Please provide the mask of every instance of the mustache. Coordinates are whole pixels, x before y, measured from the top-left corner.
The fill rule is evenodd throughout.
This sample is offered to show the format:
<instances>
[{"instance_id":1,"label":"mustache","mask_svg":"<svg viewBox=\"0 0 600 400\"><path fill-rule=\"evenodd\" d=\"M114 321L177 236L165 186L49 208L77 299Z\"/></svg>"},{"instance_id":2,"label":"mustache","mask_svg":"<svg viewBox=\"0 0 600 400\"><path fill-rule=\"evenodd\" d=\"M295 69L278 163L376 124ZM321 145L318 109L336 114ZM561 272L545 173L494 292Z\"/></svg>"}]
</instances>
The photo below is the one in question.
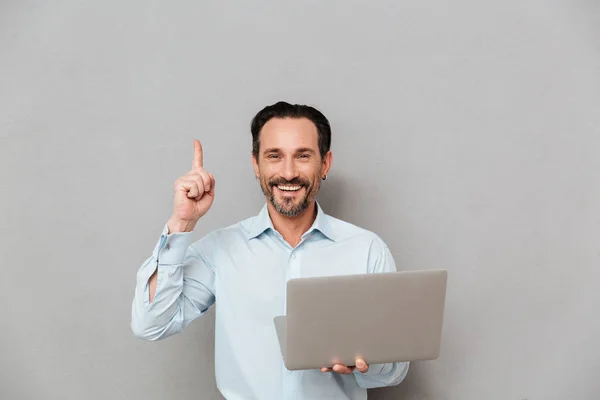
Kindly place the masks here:
<instances>
[{"instance_id":1,"label":"mustache","mask_svg":"<svg viewBox=\"0 0 600 400\"><path fill-rule=\"evenodd\" d=\"M279 185L292 185L309 186L310 183L306 180L298 178L295 178L291 180L287 180L283 178L275 178L271 180L270 179L269 184L271 187Z\"/></svg>"}]
</instances>

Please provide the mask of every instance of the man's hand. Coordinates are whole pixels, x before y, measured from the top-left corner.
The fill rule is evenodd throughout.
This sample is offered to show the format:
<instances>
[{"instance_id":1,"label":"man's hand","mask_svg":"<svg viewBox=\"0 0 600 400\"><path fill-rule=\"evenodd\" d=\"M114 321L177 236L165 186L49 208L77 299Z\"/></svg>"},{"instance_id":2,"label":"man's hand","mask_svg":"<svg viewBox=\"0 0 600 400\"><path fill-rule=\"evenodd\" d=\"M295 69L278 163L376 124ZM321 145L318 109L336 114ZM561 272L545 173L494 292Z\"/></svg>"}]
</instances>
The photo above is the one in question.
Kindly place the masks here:
<instances>
[{"instance_id":1,"label":"man's hand","mask_svg":"<svg viewBox=\"0 0 600 400\"><path fill-rule=\"evenodd\" d=\"M174 207L173 214L168 222L169 233L178 232L189 232L193 230L198 220L208 211L212 204L214 199L214 194L215 180L212 174L208 173L203 167L203 152L201 144L198 140L194 140L194 159L192 165L192 169L185 175L177 179L174 185Z\"/></svg>"},{"instance_id":2,"label":"man's hand","mask_svg":"<svg viewBox=\"0 0 600 400\"><path fill-rule=\"evenodd\" d=\"M342 364L336 364L331 368L321 368L321 372L335 372L343 374L351 374L356 368L359 372L363 373L367 372L370 366L362 359L357 359L355 365L356 366L348 367Z\"/></svg>"}]
</instances>

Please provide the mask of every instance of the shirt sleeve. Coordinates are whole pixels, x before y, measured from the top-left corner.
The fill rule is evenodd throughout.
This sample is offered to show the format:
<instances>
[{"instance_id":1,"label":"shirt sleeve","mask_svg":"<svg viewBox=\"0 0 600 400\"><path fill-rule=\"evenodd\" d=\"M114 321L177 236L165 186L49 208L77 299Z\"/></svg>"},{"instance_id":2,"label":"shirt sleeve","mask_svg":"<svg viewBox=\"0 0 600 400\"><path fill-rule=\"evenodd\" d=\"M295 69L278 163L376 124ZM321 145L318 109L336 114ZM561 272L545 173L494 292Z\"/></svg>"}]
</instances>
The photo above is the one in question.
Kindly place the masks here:
<instances>
[{"instance_id":1,"label":"shirt sleeve","mask_svg":"<svg viewBox=\"0 0 600 400\"><path fill-rule=\"evenodd\" d=\"M395 363L374 364L369 365L369 369L366 373L362 373L356 369L353 371L359 386L366 389L398 385L403 381L407 374L409 369L409 362L397 362ZM368 260L368 272L372 273L393 272L398 270L392 255L388 247L378 236L372 243L370 248Z\"/></svg>"},{"instance_id":2,"label":"shirt sleeve","mask_svg":"<svg viewBox=\"0 0 600 400\"><path fill-rule=\"evenodd\" d=\"M131 329L136 337L147 340L159 340L180 332L194 320L204 314L215 301L215 270L200 253L192 243L192 232L185 232L168 234L168 227L166 223L159 240L156 244L151 256L141 265L137 273L135 289L131 313ZM155 296L152 302L149 301L149 278L157 271L157 284Z\"/></svg>"}]
</instances>

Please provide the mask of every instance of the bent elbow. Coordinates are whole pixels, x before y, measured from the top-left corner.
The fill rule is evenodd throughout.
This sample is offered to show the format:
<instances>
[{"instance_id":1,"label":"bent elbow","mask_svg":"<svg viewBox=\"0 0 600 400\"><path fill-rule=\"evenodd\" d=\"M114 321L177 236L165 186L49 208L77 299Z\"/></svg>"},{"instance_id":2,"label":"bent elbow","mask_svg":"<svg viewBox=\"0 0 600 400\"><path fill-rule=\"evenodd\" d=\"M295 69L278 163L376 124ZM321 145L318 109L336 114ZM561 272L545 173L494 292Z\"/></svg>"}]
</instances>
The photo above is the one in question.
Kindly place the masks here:
<instances>
[{"instance_id":1,"label":"bent elbow","mask_svg":"<svg viewBox=\"0 0 600 400\"><path fill-rule=\"evenodd\" d=\"M395 369L395 373L392 380L389 382L388 386L394 386L398 385L402 382L403 382L407 375L409 370L410 363L408 362L399 362L394 365Z\"/></svg>"},{"instance_id":2,"label":"bent elbow","mask_svg":"<svg viewBox=\"0 0 600 400\"><path fill-rule=\"evenodd\" d=\"M156 340L156 338L148 333L148 330L146 329L134 320L132 320L130 326L132 332L135 337L139 339L151 341Z\"/></svg>"},{"instance_id":3,"label":"bent elbow","mask_svg":"<svg viewBox=\"0 0 600 400\"><path fill-rule=\"evenodd\" d=\"M151 329L153 328L139 319L135 317L131 319L130 328L133 334L136 338L148 341L154 341L160 339L160 335L156 333L156 329Z\"/></svg>"},{"instance_id":4,"label":"bent elbow","mask_svg":"<svg viewBox=\"0 0 600 400\"><path fill-rule=\"evenodd\" d=\"M357 383L360 387L366 389L372 389L386 387L390 387L398 385L404 380L407 375L409 367L409 362L397 362L393 363L379 364L382 370L375 372L368 372L364 374L356 372Z\"/></svg>"},{"instance_id":5,"label":"bent elbow","mask_svg":"<svg viewBox=\"0 0 600 400\"><path fill-rule=\"evenodd\" d=\"M156 319L152 318L147 312L140 312L134 308L132 310L130 325L130 329L135 337L147 341L155 341L166 337L167 327L161 327L156 323Z\"/></svg>"},{"instance_id":6,"label":"bent elbow","mask_svg":"<svg viewBox=\"0 0 600 400\"><path fill-rule=\"evenodd\" d=\"M149 324L142 324L135 322L137 321L132 320L130 327L132 332L135 337L143 340L150 341L155 341L159 340L164 339L176 333L176 330L169 330L168 327L161 327Z\"/></svg>"}]
</instances>

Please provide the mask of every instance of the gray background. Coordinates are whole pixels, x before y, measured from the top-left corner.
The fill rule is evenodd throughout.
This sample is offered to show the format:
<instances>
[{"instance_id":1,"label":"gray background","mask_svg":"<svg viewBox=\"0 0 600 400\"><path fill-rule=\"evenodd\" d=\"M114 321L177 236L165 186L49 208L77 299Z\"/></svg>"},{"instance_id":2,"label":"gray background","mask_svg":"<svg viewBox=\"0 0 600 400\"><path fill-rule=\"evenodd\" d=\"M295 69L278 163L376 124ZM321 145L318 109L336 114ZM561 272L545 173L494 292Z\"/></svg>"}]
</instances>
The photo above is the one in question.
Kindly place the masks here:
<instances>
[{"instance_id":1,"label":"gray background","mask_svg":"<svg viewBox=\"0 0 600 400\"><path fill-rule=\"evenodd\" d=\"M296 1L292 2L142 1L5 1L0 2L0 247L2 274L0 281L0 399L218 399L213 370L213 314L195 322L186 332L157 344L136 340L129 330L130 308L137 268L150 253L172 208L172 182L191 167L194 136L203 141L206 168L217 177L215 206L196 228L197 236L257 213L263 201L250 164L249 119L263 106L281 99L317 105L333 124L333 168L319 198L327 212L377 232L388 243L401 269L448 268L449 282L441 358L413 365L407 379L397 388L372 391L372 399L531 400L599 398L600 362L600 187L600 7L597 1Z\"/></svg>"}]
</instances>

